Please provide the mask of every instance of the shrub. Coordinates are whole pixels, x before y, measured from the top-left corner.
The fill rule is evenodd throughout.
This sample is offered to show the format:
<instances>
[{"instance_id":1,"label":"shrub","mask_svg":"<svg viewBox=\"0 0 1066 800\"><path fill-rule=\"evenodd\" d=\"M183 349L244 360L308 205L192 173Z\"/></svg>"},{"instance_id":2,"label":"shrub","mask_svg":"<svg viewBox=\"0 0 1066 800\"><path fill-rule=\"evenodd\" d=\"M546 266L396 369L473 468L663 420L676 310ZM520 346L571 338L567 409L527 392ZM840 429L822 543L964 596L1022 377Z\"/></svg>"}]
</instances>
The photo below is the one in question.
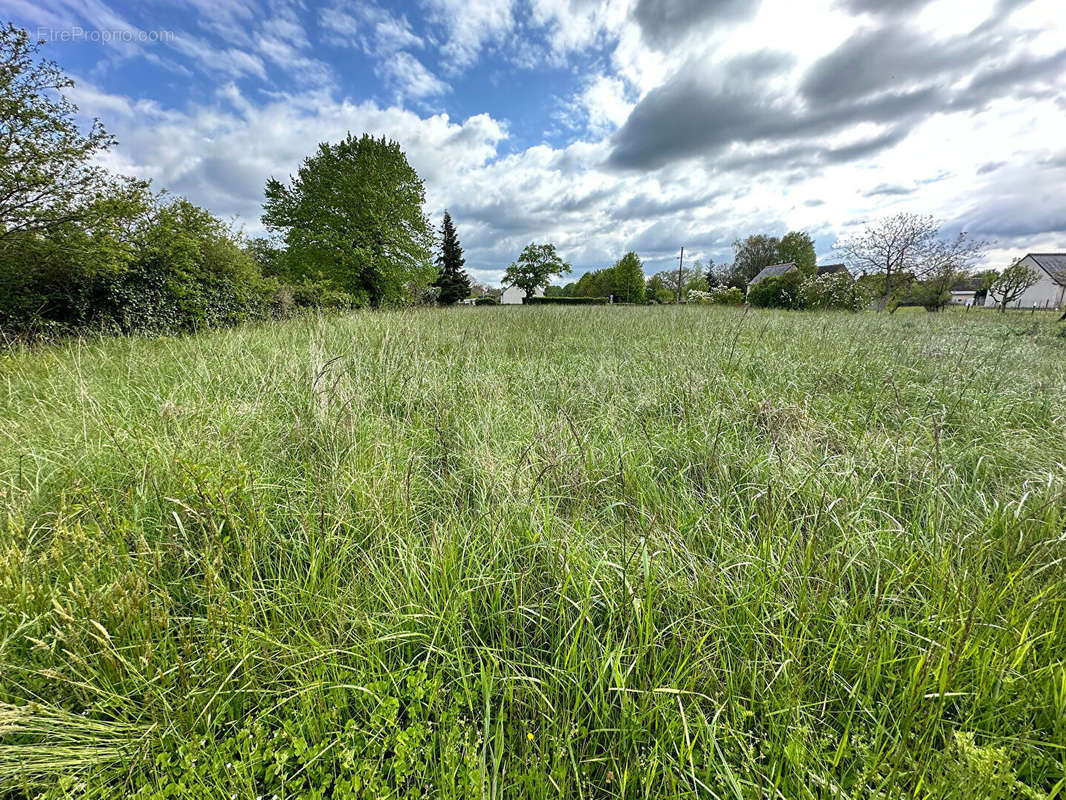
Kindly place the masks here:
<instances>
[{"instance_id":1,"label":"shrub","mask_svg":"<svg viewBox=\"0 0 1066 800\"><path fill-rule=\"evenodd\" d=\"M800 286L804 276L797 270L793 270L782 275L765 278L750 286L748 291L747 300L750 305L760 308L795 309L800 307Z\"/></svg>"},{"instance_id":2,"label":"shrub","mask_svg":"<svg viewBox=\"0 0 1066 800\"><path fill-rule=\"evenodd\" d=\"M476 299L475 305L479 306L490 305L497 305L498 303L496 299L491 296L486 295Z\"/></svg>"},{"instance_id":3,"label":"shrub","mask_svg":"<svg viewBox=\"0 0 1066 800\"><path fill-rule=\"evenodd\" d=\"M705 305L717 305L740 306L744 304L744 293L738 287L716 287L707 291L691 290L687 293L689 302Z\"/></svg>"},{"instance_id":4,"label":"shrub","mask_svg":"<svg viewBox=\"0 0 1066 800\"><path fill-rule=\"evenodd\" d=\"M609 298L605 297L532 297L523 299L523 304L536 305L546 305L550 304L567 305L599 305L608 304Z\"/></svg>"},{"instance_id":5,"label":"shrub","mask_svg":"<svg viewBox=\"0 0 1066 800\"><path fill-rule=\"evenodd\" d=\"M846 273L835 273L821 276L812 276L804 280L800 287L799 296L799 307L808 310L836 310L859 311L870 303L869 293Z\"/></svg>"}]
</instances>

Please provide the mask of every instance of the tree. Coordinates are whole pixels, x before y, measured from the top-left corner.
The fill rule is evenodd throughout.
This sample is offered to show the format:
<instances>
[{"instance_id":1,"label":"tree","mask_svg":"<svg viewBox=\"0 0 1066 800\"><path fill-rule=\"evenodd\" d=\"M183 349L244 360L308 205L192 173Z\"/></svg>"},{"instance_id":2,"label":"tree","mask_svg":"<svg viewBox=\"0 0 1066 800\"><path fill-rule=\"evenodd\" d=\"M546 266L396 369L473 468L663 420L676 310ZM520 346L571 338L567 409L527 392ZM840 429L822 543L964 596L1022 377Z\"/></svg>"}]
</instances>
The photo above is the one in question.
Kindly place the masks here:
<instances>
[{"instance_id":1,"label":"tree","mask_svg":"<svg viewBox=\"0 0 1066 800\"><path fill-rule=\"evenodd\" d=\"M988 293L997 304L1001 312L1005 311L1009 303L1015 301L1028 289L1037 283L1040 277L1036 271L1024 264L1022 260L1019 260L1003 271L989 289Z\"/></svg>"},{"instance_id":2,"label":"tree","mask_svg":"<svg viewBox=\"0 0 1066 800\"><path fill-rule=\"evenodd\" d=\"M816 257L813 240L806 232L790 232L781 239L778 246L778 263L794 263L805 278L817 273Z\"/></svg>"},{"instance_id":3,"label":"tree","mask_svg":"<svg viewBox=\"0 0 1066 800\"><path fill-rule=\"evenodd\" d=\"M748 284L763 268L780 262L780 241L775 237L762 234L750 235L744 240L737 239L733 244L734 252L734 264L730 282L742 289L746 289Z\"/></svg>"},{"instance_id":4,"label":"tree","mask_svg":"<svg viewBox=\"0 0 1066 800\"><path fill-rule=\"evenodd\" d=\"M516 286L524 291L526 299L532 298L537 289L546 287L550 282L552 277L570 273L572 267L559 256L553 244L539 245L531 242L522 252L517 260L507 267L503 279L504 283Z\"/></svg>"},{"instance_id":5,"label":"tree","mask_svg":"<svg viewBox=\"0 0 1066 800\"><path fill-rule=\"evenodd\" d=\"M627 303L644 303L646 299L646 287L642 263L636 253L628 252L612 267L613 287L613 293L617 301Z\"/></svg>"},{"instance_id":6,"label":"tree","mask_svg":"<svg viewBox=\"0 0 1066 800\"><path fill-rule=\"evenodd\" d=\"M656 282L654 290L649 282L647 290L649 294L657 293L660 287L668 291L674 301L678 295L680 277L680 292L683 300L689 290L694 289L700 290L707 289L701 269L685 267L680 271L671 269L658 272L653 278Z\"/></svg>"},{"instance_id":7,"label":"tree","mask_svg":"<svg viewBox=\"0 0 1066 800\"><path fill-rule=\"evenodd\" d=\"M288 186L273 177L267 182L263 221L270 230L282 233L288 247L293 278L324 278L352 295L357 302L377 305L399 301L432 280L433 268L430 260L433 234L422 209L425 196L423 182L411 166L397 142L364 135L357 140L350 134L337 144L321 143L316 153L306 158Z\"/></svg>"},{"instance_id":8,"label":"tree","mask_svg":"<svg viewBox=\"0 0 1066 800\"><path fill-rule=\"evenodd\" d=\"M107 172L90 163L94 156L108 149L115 141L95 118L84 134L76 123L77 108L62 93L74 85L54 62L36 59L42 43L32 41L27 32L10 24L0 30L0 242L22 233L41 233L67 223L98 221L105 205L100 204L109 193Z\"/></svg>"},{"instance_id":9,"label":"tree","mask_svg":"<svg viewBox=\"0 0 1066 800\"><path fill-rule=\"evenodd\" d=\"M867 224L862 232L838 243L837 248L854 271L880 276L877 310L882 311L914 281L932 273L953 269L957 272L963 271L975 262L986 247L986 243L970 240L965 233L960 233L953 240L945 241L940 238L940 225L933 217L902 213Z\"/></svg>"},{"instance_id":10,"label":"tree","mask_svg":"<svg viewBox=\"0 0 1066 800\"><path fill-rule=\"evenodd\" d=\"M470 296L471 288L469 276L463 269L465 262L454 224L448 211L445 210L441 232L441 250L435 261L440 272L433 285L440 290L438 301L442 305L452 305Z\"/></svg>"}]
</instances>

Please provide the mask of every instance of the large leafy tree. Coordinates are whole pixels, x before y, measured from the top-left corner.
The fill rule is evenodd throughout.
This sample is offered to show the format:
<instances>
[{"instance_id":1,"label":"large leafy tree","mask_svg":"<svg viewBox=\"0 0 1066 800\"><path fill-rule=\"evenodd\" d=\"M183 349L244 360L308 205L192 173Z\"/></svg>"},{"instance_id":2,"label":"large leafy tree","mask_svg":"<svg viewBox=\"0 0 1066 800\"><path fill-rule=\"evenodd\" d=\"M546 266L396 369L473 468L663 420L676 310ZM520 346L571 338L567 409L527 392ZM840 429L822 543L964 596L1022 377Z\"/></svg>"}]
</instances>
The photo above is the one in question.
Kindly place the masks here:
<instances>
[{"instance_id":1,"label":"large leafy tree","mask_svg":"<svg viewBox=\"0 0 1066 800\"><path fill-rule=\"evenodd\" d=\"M814 242L807 233L793 231L781 238L778 247L778 253L779 263L794 263L804 277L808 277L816 273L817 269Z\"/></svg>"},{"instance_id":2,"label":"large leafy tree","mask_svg":"<svg viewBox=\"0 0 1066 800\"><path fill-rule=\"evenodd\" d=\"M361 302L376 305L399 301L427 286L433 279L432 253L433 233L422 208L425 197L424 185L396 141L364 135L357 139L350 134L337 144L321 143L316 153L306 158L288 185L272 177L267 183L263 220L268 228L283 235L288 248L287 261L293 278L328 279Z\"/></svg>"},{"instance_id":3,"label":"large leafy tree","mask_svg":"<svg viewBox=\"0 0 1066 800\"><path fill-rule=\"evenodd\" d=\"M0 244L22 233L43 233L69 223L99 220L106 204L100 201L110 192L107 173L90 163L93 157L113 144L114 140L95 119L84 133L76 122L77 107L62 94L74 84L54 62L37 59L41 42L32 41L27 32L10 24L0 30Z\"/></svg>"},{"instance_id":4,"label":"large leafy tree","mask_svg":"<svg viewBox=\"0 0 1066 800\"><path fill-rule=\"evenodd\" d=\"M433 285L441 291L438 300L441 305L451 305L471 296L470 278L463 269L465 262L462 250L453 221L448 211L445 211L441 231L441 247L435 262L439 270L437 278Z\"/></svg>"},{"instance_id":5,"label":"large leafy tree","mask_svg":"<svg viewBox=\"0 0 1066 800\"><path fill-rule=\"evenodd\" d=\"M730 282L742 288L746 288L748 284L763 268L780 262L780 240L776 237L763 234L756 234L734 242L734 265Z\"/></svg>"},{"instance_id":6,"label":"large leafy tree","mask_svg":"<svg viewBox=\"0 0 1066 800\"><path fill-rule=\"evenodd\" d=\"M618 301L628 303L644 303L646 299L646 286L642 262L635 252L628 252L612 267L613 279L613 293Z\"/></svg>"},{"instance_id":7,"label":"large leafy tree","mask_svg":"<svg viewBox=\"0 0 1066 800\"><path fill-rule=\"evenodd\" d=\"M517 260L507 267L503 282L517 287L523 290L527 299L532 297L538 288L547 287L553 277L571 273L571 266L560 257L553 244L541 244L531 243L525 247Z\"/></svg>"}]
</instances>

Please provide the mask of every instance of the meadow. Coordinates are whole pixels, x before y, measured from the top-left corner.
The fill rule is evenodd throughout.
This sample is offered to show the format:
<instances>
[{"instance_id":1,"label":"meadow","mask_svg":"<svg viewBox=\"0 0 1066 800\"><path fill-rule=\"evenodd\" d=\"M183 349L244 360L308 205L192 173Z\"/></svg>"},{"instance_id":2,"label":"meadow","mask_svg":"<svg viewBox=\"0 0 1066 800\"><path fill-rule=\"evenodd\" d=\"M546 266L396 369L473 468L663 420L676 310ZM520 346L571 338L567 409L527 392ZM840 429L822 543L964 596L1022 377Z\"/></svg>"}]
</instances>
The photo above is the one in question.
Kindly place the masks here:
<instances>
[{"instance_id":1,"label":"meadow","mask_svg":"<svg viewBox=\"0 0 1066 800\"><path fill-rule=\"evenodd\" d=\"M183 337L90 339L0 353L0 796L16 798L978 798L1066 797L1066 338L1054 317L977 312L897 315L768 312L682 307L490 308L372 312L247 326Z\"/></svg>"}]
</instances>

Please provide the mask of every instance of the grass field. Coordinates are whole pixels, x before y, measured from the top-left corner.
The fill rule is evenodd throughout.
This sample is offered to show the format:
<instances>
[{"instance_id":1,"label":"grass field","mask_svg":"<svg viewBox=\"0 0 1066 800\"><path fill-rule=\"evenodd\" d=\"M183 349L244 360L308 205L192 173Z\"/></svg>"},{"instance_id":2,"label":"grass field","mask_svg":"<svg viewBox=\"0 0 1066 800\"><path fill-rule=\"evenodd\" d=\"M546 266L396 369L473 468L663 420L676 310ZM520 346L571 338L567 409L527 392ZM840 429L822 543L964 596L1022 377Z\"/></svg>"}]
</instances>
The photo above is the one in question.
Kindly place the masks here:
<instances>
[{"instance_id":1,"label":"grass field","mask_svg":"<svg viewBox=\"0 0 1066 800\"><path fill-rule=\"evenodd\" d=\"M171 338L95 340L0 356L0 796L188 798L673 798L1032 798L1066 795L1066 341L1052 317L1008 314L823 315L668 308L498 309L364 313Z\"/></svg>"}]
</instances>

